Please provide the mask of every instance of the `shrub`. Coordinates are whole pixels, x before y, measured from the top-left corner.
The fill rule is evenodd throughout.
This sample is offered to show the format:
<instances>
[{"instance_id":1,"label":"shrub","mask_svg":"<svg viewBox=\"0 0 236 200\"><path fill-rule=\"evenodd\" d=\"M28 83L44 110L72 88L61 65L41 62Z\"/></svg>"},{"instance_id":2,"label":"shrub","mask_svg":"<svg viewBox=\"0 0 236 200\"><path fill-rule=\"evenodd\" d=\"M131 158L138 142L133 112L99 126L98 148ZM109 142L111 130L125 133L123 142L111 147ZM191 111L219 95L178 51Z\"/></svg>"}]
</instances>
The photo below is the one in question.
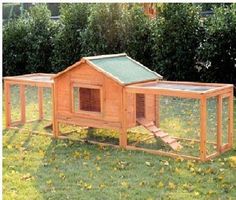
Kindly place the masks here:
<instances>
[{"instance_id":1,"label":"shrub","mask_svg":"<svg viewBox=\"0 0 236 200\"><path fill-rule=\"evenodd\" d=\"M19 19L10 21L4 26L3 27L3 76L10 75L14 75L21 74L25 73L27 64L28 57L27 53L29 48L29 42L27 36L29 32L30 28L28 23L24 20L24 19L20 18Z\"/></svg>"},{"instance_id":2,"label":"shrub","mask_svg":"<svg viewBox=\"0 0 236 200\"><path fill-rule=\"evenodd\" d=\"M231 6L227 7L220 7L214 9L214 15L208 18L205 24L205 28L206 32L205 39L198 53L198 57L201 64L201 80L209 82L218 82L231 83L236 84L236 5L232 4Z\"/></svg>"},{"instance_id":3,"label":"shrub","mask_svg":"<svg viewBox=\"0 0 236 200\"><path fill-rule=\"evenodd\" d=\"M152 44L153 46L152 39L153 25L153 21L148 18L144 13L142 7L139 5L134 5L136 6L131 6L129 9L125 10L125 14L123 14L121 22L120 21L121 27L120 34L123 34L122 39L124 42L125 50L129 55L130 56L138 61L151 68L152 68Z\"/></svg>"},{"instance_id":4,"label":"shrub","mask_svg":"<svg viewBox=\"0 0 236 200\"><path fill-rule=\"evenodd\" d=\"M30 27L30 31L28 35L28 40L30 43L30 48L28 52L28 60L27 71L30 72L50 72L52 67L50 62L50 58L52 54L53 46L53 42L52 38L53 38L57 28L55 23L50 19L51 15L51 13L48 9L46 5L47 4L42 4L35 6L30 9L29 16L28 18Z\"/></svg>"},{"instance_id":5,"label":"shrub","mask_svg":"<svg viewBox=\"0 0 236 200\"><path fill-rule=\"evenodd\" d=\"M199 46L201 41L202 35L199 16L199 9L191 4L164 4L156 21L153 40L153 66L155 66L156 71L163 75L166 79L175 80L190 80L194 81L199 79L198 71L195 66L195 57L196 51Z\"/></svg>"},{"instance_id":6,"label":"shrub","mask_svg":"<svg viewBox=\"0 0 236 200\"><path fill-rule=\"evenodd\" d=\"M76 4L66 4L62 5L60 9L60 13L59 30L54 39L54 48L52 60L53 66L53 71L59 71L63 69L81 58L82 51L81 50L81 42L82 44L81 32L83 32L87 25L89 13L90 4L83 4L80 3Z\"/></svg>"},{"instance_id":7,"label":"shrub","mask_svg":"<svg viewBox=\"0 0 236 200\"><path fill-rule=\"evenodd\" d=\"M123 9L121 4L95 4L91 9L91 13L88 21L88 25L86 29L82 35L83 40L82 46L84 55L92 55L103 54L116 53L123 52L125 44L122 38L120 21L123 13Z\"/></svg>"},{"instance_id":8,"label":"shrub","mask_svg":"<svg viewBox=\"0 0 236 200\"><path fill-rule=\"evenodd\" d=\"M50 12L45 5L38 5L31 8L29 13L27 12L24 16L17 19L13 19L6 24L3 29L3 75L13 75L26 73L43 72L51 72L50 56L51 56L53 46L52 41L53 36L56 30L55 24L50 19Z\"/></svg>"}]
</instances>

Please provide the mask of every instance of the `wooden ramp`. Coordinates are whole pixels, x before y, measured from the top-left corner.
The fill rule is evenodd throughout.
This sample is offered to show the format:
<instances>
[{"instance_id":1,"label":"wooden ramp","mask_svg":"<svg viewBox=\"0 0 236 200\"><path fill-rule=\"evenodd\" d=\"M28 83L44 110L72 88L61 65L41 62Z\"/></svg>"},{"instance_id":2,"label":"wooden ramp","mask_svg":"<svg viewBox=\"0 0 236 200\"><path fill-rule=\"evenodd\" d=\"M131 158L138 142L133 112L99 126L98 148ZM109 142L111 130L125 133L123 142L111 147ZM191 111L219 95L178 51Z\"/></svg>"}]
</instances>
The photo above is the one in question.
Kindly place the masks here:
<instances>
[{"instance_id":1,"label":"wooden ramp","mask_svg":"<svg viewBox=\"0 0 236 200\"><path fill-rule=\"evenodd\" d=\"M137 123L143 126L148 130L155 136L153 137L159 138L166 144L172 148L173 150L177 150L182 148L182 147L178 142L176 139L172 138L169 134L164 132L160 129L156 127L153 121L149 121L143 118L138 118L137 121Z\"/></svg>"}]
</instances>

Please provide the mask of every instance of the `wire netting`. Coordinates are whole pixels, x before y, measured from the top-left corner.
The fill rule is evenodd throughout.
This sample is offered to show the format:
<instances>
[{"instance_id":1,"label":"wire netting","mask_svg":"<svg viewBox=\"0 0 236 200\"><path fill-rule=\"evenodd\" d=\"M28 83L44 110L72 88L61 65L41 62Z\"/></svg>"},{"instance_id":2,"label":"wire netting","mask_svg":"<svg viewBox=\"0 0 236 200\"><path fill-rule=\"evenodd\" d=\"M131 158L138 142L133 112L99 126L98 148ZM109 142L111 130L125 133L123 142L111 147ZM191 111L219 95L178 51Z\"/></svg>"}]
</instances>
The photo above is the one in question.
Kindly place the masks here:
<instances>
[{"instance_id":1,"label":"wire netting","mask_svg":"<svg viewBox=\"0 0 236 200\"><path fill-rule=\"evenodd\" d=\"M222 143L223 145L228 143L228 137L229 121L229 98L227 97L228 98L223 98L222 103Z\"/></svg>"},{"instance_id":2,"label":"wire netting","mask_svg":"<svg viewBox=\"0 0 236 200\"><path fill-rule=\"evenodd\" d=\"M26 112L26 120L29 121L29 120L31 121L39 119L39 115L38 102L38 87L32 86L26 86L25 88L25 92Z\"/></svg>"},{"instance_id":3,"label":"wire netting","mask_svg":"<svg viewBox=\"0 0 236 200\"><path fill-rule=\"evenodd\" d=\"M53 119L52 118L52 113L53 112L52 105L53 107L52 102L52 89L50 88L43 88L43 113L44 119L49 120Z\"/></svg>"},{"instance_id":4,"label":"wire netting","mask_svg":"<svg viewBox=\"0 0 236 200\"><path fill-rule=\"evenodd\" d=\"M11 117L11 121L13 122L20 121L21 119L21 115L20 102L21 104L20 99L20 89L19 85L13 84L11 85L10 86L10 95L11 103L10 101Z\"/></svg>"},{"instance_id":5,"label":"wire netting","mask_svg":"<svg viewBox=\"0 0 236 200\"><path fill-rule=\"evenodd\" d=\"M207 128L206 143L207 155L209 155L216 152L217 151L216 147L217 143L217 99L216 97L212 97L208 99L207 100Z\"/></svg>"},{"instance_id":6,"label":"wire netting","mask_svg":"<svg viewBox=\"0 0 236 200\"><path fill-rule=\"evenodd\" d=\"M134 145L140 147L157 150L161 150L167 152L172 152L187 155L195 156L199 156L200 132L200 104L199 100L195 99L188 99L175 97L163 96L159 96L159 99L156 98L157 102L155 103L159 104L159 111L154 109L153 112L156 112L156 115L159 115L160 121L160 129L164 132L168 134L171 138L176 139L183 148L176 150L174 150L160 138L155 138L148 130L141 126L131 129L128 135L129 135L128 141L130 145Z\"/></svg>"}]
</instances>

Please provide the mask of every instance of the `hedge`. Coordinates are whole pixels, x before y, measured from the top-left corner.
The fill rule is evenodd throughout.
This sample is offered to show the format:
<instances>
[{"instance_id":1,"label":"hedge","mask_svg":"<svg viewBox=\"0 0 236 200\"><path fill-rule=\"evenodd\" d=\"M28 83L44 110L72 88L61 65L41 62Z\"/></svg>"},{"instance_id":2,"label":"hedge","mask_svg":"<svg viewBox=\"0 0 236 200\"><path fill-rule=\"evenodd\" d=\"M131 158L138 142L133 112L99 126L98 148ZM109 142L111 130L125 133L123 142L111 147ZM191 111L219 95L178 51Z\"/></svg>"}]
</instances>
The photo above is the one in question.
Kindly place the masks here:
<instances>
[{"instance_id":1,"label":"hedge","mask_svg":"<svg viewBox=\"0 0 236 200\"><path fill-rule=\"evenodd\" d=\"M11 75L35 72L56 72L64 69L79 59L83 56L125 52L129 55L150 68L164 75L165 79L174 80L181 80L236 83L235 77L236 55L236 11L235 4L228 6L214 8L213 13L210 17L204 18L200 15L200 7L193 4L162 4L158 6L160 10L156 19L150 19L144 15L141 4L63 4L60 9L60 20L56 22L50 19L51 14L46 5L38 5L34 6L22 17L10 21L3 26L3 75Z\"/></svg>"}]
</instances>

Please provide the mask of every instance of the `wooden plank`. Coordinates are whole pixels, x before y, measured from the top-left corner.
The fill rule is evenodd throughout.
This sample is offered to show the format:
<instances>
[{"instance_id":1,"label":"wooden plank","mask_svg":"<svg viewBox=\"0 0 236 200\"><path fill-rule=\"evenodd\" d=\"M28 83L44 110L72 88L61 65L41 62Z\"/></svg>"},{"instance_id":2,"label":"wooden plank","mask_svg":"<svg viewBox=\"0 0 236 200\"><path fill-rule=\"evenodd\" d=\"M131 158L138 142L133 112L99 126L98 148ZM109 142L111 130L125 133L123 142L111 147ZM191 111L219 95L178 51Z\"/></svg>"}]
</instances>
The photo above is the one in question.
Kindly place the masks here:
<instances>
[{"instance_id":1,"label":"wooden plank","mask_svg":"<svg viewBox=\"0 0 236 200\"><path fill-rule=\"evenodd\" d=\"M122 93L123 98L122 101L122 105L123 115L122 126L120 131L119 142L120 147L125 148L126 148L127 144L127 122L126 118L127 114L127 97L125 88L123 86Z\"/></svg>"},{"instance_id":2,"label":"wooden plank","mask_svg":"<svg viewBox=\"0 0 236 200\"><path fill-rule=\"evenodd\" d=\"M207 106L206 97L204 96L203 95L200 101L200 159L203 161L205 161L206 157L206 143L207 125L206 120L207 122Z\"/></svg>"},{"instance_id":3,"label":"wooden plank","mask_svg":"<svg viewBox=\"0 0 236 200\"><path fill-rule=\"evenodd\" d=\"M212 154L207 156L205 161L208 161L220 155L220 153L218 152L214 152L216 153L212 153Z\"/></svg>"},{"instance_id":4,"label":"wooden plank","mask_svg":"<svg viewBox=\"0 0 236 200\"><path fill-rule=\"evenodd\" d=\"M226 87L228 88L218 90L208 93L206 93L206 96L207 98L216 96L227 93L230 93L232 86L230 87Z\"/></svg>"},{"instance_id":5,"label":"wooden plank","mask_svg":"<svg viewBox=\"0 0 236 200\"><path fill-rule=\"evenodd\" d=\"M166 156L174 158L182 158L190 160L201 160L198 157L190 156L179 154L168 152L166 152L159 150L146 149L144 148L132 146L129 145L125 148L128 150L138 150L149 153L162 156Z\"/></svg>"},{"instance_id":6,"label":"wooden plank","mask_svg":"<svg viewBox=\"0 0 236 200\"><path fill-rule=\"evenodd\" d=\"M56 115L57 111L57 99L58 101L57 97L56 88L56 81L57 83L56 79L53 87L52 90L52 94L53 112L52 119L53 129L53 133L54 137L58 137L59 135L59 125L57 120L58 116Z\"/></svg>"},{"instance_id":7,"label":"wooden plank","mask_svg":"<svg viewBox=\"0 0 236 200\"><path fill-rule=\"evenodd\" d=\"M159 95L155 95L156 97L156 102L155 107L156 105L155 119L155 123L156 127L158 127L159 129L160 125L160 96Z\"/></svg>"},{"instance_id":8,"label":"wooden plank","mask_svg":"<svg viewBox=\"0 0 236 200\"><path fill-rule=\"evenodd\" d=\"M233 120L234 122L233 117L234 117L233 114L234 105L233 104L234 98L233 93L233 89L232 87L231 92L229 99L229 117L228 128L229 126L228 135L228 139L229 147L232 148L233 146Z\"/></svg>"},{"instance_id":9,"label":"wooden plank","mask_svg":"<svg viewBox=\"0 0 236 200\"><path fill-rule=\"evenodd\" d=\"M21 83L20 88L20 100L21 114L21 122L24 124L26 121L26 116L25 112L26 108L25 103L25 85L22 85Z\"/></svg>"},{"instance_id":10,"label":"wooden plank","mask_svg":"<svg viewBox=\"0 0 236 200\"><path fill-rule=\"evenodd\" d=\"M150 121L155 121L155 95L151 94L146 94L145 97L145 118Z\"/></svg>"},{"instance_id":11,"label":"wooden plank","mask_svg":"<svg viewBox=\"0 0 236 200\"><path fill-rule=\"evenodd\" d=\"M217 150L220 154L221 153L222 139L222 95L218 95L220 96L217 96Z\"/></svg>"},{"instance_id":12,"label":"wooden plank","mask_svg":"<svg viewBox=\"0 0 236 200\"><path fill-rule=\"evenodd\" d=\"M11 102L10 97L10 83L9 85L8 81L5 80L4 83L4 88L5 104L5 110L6 124L6 128L9 128L11 125L11 109L10 100Z\"/></svg>"},{"instance_id":13,"label":"wooden plank","mask_svg":"<svg viewBox=\"0 0 236 200\"><path fill-rule=\"evenodd\" d=\"M38 87L38 102L39 116L39 120L43 120L43 88L42 87Z\"/></svg>"},{"instance_id":14,"label":"wooden plank","mask_svg":"<svg viewBox=\"0 0 236 200\"><path fill-rule=\"evenodd\" d=\"M196 82L180 81L167 81L161 80L160 83L173 84L178 84L187 85L202 86L217 86L221 87L222 86L228 85L230 84L218 83L212 83Z\"/></svg>"},{"instance_id":15,"label":"wooden plank","mask_svg":"<svg viewBox=\"0 0 236 200\"><path fill-rule=\"evenodd\" d=\"M185 98L200 99L202 95L202 93L200 92L185 91L169 89L153 88L136 87L132 86L128 86L126 89L127 92L134 93L154 94L159 95L167 96L180 97Z\"/></svg>"},{"instance_id":16,"label":"wooden plank","mask_svg":"<svg viewBox=\"0 0 236 200\"><path fill-rule=\"evenodd\" d=\"M213 89L210 89L204 92L205 94L216 93L219 91L223 91L232 87L232 85L224 85L226 86L217 87Z\"/></svg>"},{"instance_id":17,"label":"wooden plank","mask_svg":"<svg viewBox=\"0 0 236 200\"><path fill-rule=\"evenodd\" d=\"M37 82L30 80L25 81L27 80L25 80L7 79L5 79L9 81L9 84L13 84L18 85L22 84L30 86L39 87L50 87L50 89L53 85L53 81L52 83L42 82Z\"/></svg>"}]
</instances>

